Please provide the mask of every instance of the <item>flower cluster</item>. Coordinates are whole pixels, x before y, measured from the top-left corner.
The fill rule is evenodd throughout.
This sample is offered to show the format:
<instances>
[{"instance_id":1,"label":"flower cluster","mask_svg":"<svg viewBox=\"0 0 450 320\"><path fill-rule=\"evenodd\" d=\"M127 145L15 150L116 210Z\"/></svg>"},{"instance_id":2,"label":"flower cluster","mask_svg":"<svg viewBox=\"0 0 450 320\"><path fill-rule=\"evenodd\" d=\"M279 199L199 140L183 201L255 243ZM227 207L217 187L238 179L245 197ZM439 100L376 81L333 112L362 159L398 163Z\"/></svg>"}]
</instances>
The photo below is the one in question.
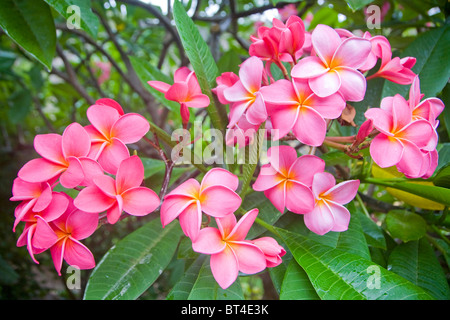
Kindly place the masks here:
<instances>
[{"instance_id":1,"label":"flower cluster","mask_svg":"<svg viewBox=\"0 0 450 320\"><path fill-rule=\"evenodd\" d=\"M18 246L26 246L34 262L39 263L34 256L49 249L57 271L60 275L63 261L82 269L89 269L95 267L95 260L89 249L79 241L91 236L99 224L99 213L106 211L108 223L116 223L123 211L132 215L143 216L153 211L161 204L158 195L150 189L141 186L144 176L144 167L139 157L130 155L127 145L138 141L149 131L148 121L140 115L132 113L125 114L122 108L116 101L109 99L100 99L86 111L91 124L84 127L78 123L72 123L66 127L62 135L52 133L37 135L34 140L34 149L41 156L27 162L19 171L13 185L11 201L21 201L15 210L14 233L20 221L26 223L17 243ZM67 194L65 189L73 189L79 192L74 199Z\"/></svg>"},{"instance_id":2,"label":"flower cluster","mask_svg":"<svg viewBox=\"0 0 450 320\"><path fill-rule=\"evenodd\" d=\"M253 274L261 271L268 267L273 267L281 264L281 257L285 254L285 250L273 238L267 237L251 240L244 240L258 213L258 209L253 209L248 212L236 223L236 216L234 212L238 210L242 201L241 197L235 192L238 187L239 181L238 177L225 169L213 168L206 173L200 183L194 179L189 179L166 195L161 206L161 222L164 227L177 218L185 235L191 239L194 251L211 255L210 263L213 276L221 287L225 289L231 285L237 278L239 271L248 274ZM209 226L202 228L203 215L215 218L218 229Z\"/></svg>"}]
</instances>

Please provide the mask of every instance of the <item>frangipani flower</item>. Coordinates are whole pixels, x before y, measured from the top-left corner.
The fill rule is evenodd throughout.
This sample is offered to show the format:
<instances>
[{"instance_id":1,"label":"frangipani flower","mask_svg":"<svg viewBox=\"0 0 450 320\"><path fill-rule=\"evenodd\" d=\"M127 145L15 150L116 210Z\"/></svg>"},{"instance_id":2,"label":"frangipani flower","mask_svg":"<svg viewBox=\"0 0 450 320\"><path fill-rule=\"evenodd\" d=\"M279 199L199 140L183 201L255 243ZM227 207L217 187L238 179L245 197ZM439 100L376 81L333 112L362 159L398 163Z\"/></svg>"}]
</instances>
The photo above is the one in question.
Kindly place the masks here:
<instances>
[{"instance_id":1,"label":"frangipani flower","mask_svg":"<svg viewBox=\"0 0 450 320\"><path fill-rule=\"evenodd\" d=\"M200 253L211 255L210 260L211 271L218 284L224 289L228 288L237 278L239 271L248 274L254 274L263 270L267 267L266 258L263 252L257 245L245 240L245 238L259 212L257 208L247 212L236 224L236 218L234 214L230 214L221 218L216 218L218 229L210 227L203 228L199 233L197 238L192 244L193 250Z\"/></svg>"},{"instance_id":2,"label":"frangipani flower","mask_svg":"<svg viewBox=\"0 0 450 320\"><path fill-rule=\"evenodd\" d=\"M231 102L228 128L233 127L240 118L245 114L248 122L255 125L259 125L267 119L267 113L264 101L259 91L261 86L264 68L262 61L258 58L254 57L250 57L242 63L239 72L239 80L232 86L224 90L223 93L226 100Z\"/></svg>"},{"instance_id":3,"label":"frangipani flower","mask_svg":"<svg viewBox=\"0 0 450 320\"><path fill-rule=\"evenodd\" d=\"M74 201L74 205L80 210L91 213L99 213L107 210L107 219L110 224L116 223L120 217L123 211L131 215L140 216L144 216L155 210L160 205L160 200L157 194L153 190L141 186L144 176L144 168L142 163L138 156L133 156L121 162L117 172L115 181L111 176L105 175L98 176L93 179L94 184L82 189Z\"/></svg>"},{"instance_id":4,"label":"frangipani flower","mask_svg":"<svg viewBox=\"0 0 450 320\"><path fill-rule=\"evenodd\" d=\"M252 143L257 132L259 126L249 123L244 114L240 120L239 119L233 127L226 130L226 134L225 141L226 145L232 146L237 144L240 149Z\"/></svg>"},{"instance_id":5,"label":"frangipani flower","mask_svg":"<svg viewBox=\"0 0 450 320\"><path fill-rule=\"evenodd\" d=\"M97 161L106 173L115 174L120 163L131 156L126 145L137 142L148 132L150 127L148 121L141 115L134 113L129 113L125 114L118 103L111 105L111 103L105 104L105 100L101 100L100 103L90 106L87 111L87 116L91 124L85 127L90 136L91 142L89 157Z\"/></svg>"},{"instance_id":6,"label":"frangipani flower","mask_svg":"<svg viewBox=\"0 0 450 320\"><path fill-rule=\"evenodd\" d=\"M95 267L95 260L91 251L83 244L79 241L91 236L97 228L98 224L98 216L95 214L84 212L75 208L73 205L69 205L69 207L63 215L54 221L51 224L54 231L57 236L57 240L50 250L54 265L59 275L61 275L61 271L63 260L65 260L69 265L74 266L82 270L85 269L90 269Z\"/></svg>"},{"instance_id":7,"label":"frangipani flower","mask_svg":"<svg viewBox=\"0 0 450 320\"><path fill-rule=\"evenodd\" d=\"M42 182L58 178L62 186L68 188L72 188L80 185L87 184L91 177L98 173L102 173L102 170L96 162L88 157L91 145L89 136L85 129L78 123L71 123L64 131L62 136L54 133L37 135L34 140L34 149L43 157L31 160L24 165L20 170L18 175L22 180L33 183Z\"/></svg>"},{"instance_id":8,"label":"frangipani flower","mask_svg":"<svg viewBox=\"0 0 450 320\"><path fill-rule=\"evenodd\" d=\"M157 90L165 94L165 98L169 100L178 102L180 105L180 111L183 123L188 123L190 115L188 108L201 108L208 107L210 103L209 97L202 92L195 73L186 67L181 67L174 72L174 84L172 85L159 81L148 81L148 84Z\"/></svg>"},{"instance_id":9,"label":"frangipani flower","mask_svg":"<svg viewBox=\"0 0 450 320\"><path fill-rule=\"evenodd\" d=\"M422 171L424 158L421 150L428 151L435 149L437 141L430 143L434 138L434 129L429 121L421 119L413 121L412 116L412 110L405 99L398 94L393 97L387 97L382 100L380 108L371 108L365 112L366 118L372 120L374 127L380 132L371 142L370 149L370 153L373 159L380 167L384 168L396 165L399 171L411 177L418 177Z\"/></svg>"},{"instance_id":10,"label":"frangipani flower","mask_svg":"<svg viewBox=\"0 0 450 320\"><path fill-rule=\"evenodd\" d=\"M282 263L282 257L286 254L286 250L281 246L277 242L274 238L268 237L263 237L249 241L255 245L262 250L265 256L267 267L275 267Z\"/></svg>"},{"instance_id":11,"label":"frangipani flower","mask_svg":"<svg viewBox=\"0 0 450 320\"><path fill-rule=\"evenodd\" d=\"M325 168L325 162L321 159L312 155L304 155L297 158L297 151L292 147L283 145L270 148L267 153L269 164L263 165L259 174L253 186L254 191L263 191L266 196L281 213L284 213L285 208L292 212L300 214L311 211L314 207L314 197L310 188L314 174L319 172L323 172Z\"/></svg>"},{"instance_id":12,"label":"frangipani flower","mask_svg":"<svg viewBox=\"0 0 450 320\"><path fill-rule=\"evenodd\" d=\"M371 50L371 43L366 39L354 37L342 40L337 32L332 28L328 26L319 24L312 33L311 39L314 52L319 56L310 56L302 59L291 69L291 76L295 78L308 79L308 82L313 92L320 97L325 97L330 95L339 91L343 96L345 100L356 101L361 101L364 97L366 89L366 79L357 69L364 64Z\"/></svg>"},{"instance_id":13,"label":"frangipani flower","mask_svg":"<svg viewBox=\"0 0 450 320\"><path fill-rule=\"evenodd\" d=\"M238 81L239 81L239 76L232 72L225 72L216 78L217 86L217 87L212 89L212 92L216 94L220 103L225 104L230 104L230 101L226 100L223 93L224 90L232 86Z\"/></svg>"},{"instance_id":14,"label":"frangipani flower","mask_svg":"<svg viewBox=\"0 0 450 320\"><path fill-rule=\"evenodd\" d=\"M28 211L26 213L21 219L21 221L25 221L25 227L17 242L18 247L26 245L29 253L34 262L38 263L33 254L38 254L46 250L56 243L57 239L57 236L54 232L49 224L60 217L66 211L70 204L69 198L67 195L60 193L54 193L51 201L43 210L38 212Z\"/></svg>"},{"instance_id":15,"label":"frangipani flower","mask_svg":"<svg viewBox=\"0 0 450 320\"><path fill-rule=\"evenodd\" d=\"M277 37L279 40L279 45L278 47L281 54L287 53L291 56L293 61L295 62L304 54L302 49L305 41L305 27L303 22L301 18L295 15L292 15L287 19L286 24L279 20L275 18L273 20L273 27L272 29L276 31Z\"/></svg>"},{"instance_id":16,"label":"frangipani flower","mask_svg":"<svg viewBox=\"0 0 450 320\"><path fill-rule=\"evenodd\" d=\"M20 205L16 207L15 212L15 220L13 230L14 232L17 225L29 211L38 212L42 211L51 203L52 199L53 192L51 187L48 182L44 182L32 183L24 181L20 178L16 178L13 183L12 192L13 195L10 199L10 201L23 201Z\"/></svg>"},{"instance_id":17,"label":"frangipani flower","mask_svg":"<svg viewBox=\"0 0 450 320\"><path fill-rule=\"evenodd\" d=\"M341 232L347 230L350 219L350 215L349 210L343 206L353 200L358 190L360 182L359 180L349 180L337 184L332 174L326 172L322 172L314 175L311 189L315 198L315 205L313 210L304 215L304 222L308 229L320 235L322 235L330 231Z\"/></svg>"},{"instance_id":18,"label":"frangipani flower","mask_svg":"<svg viewBox=\"0 0 450 320\"><path fill-rule=\"evenodd\" d=\"M307 80L295 79L291 81L281 79L270 85L261 88L261 92L266 103L268 112L271 119L273 128L278 130L278 135L273 137L274 140L278 140L288 134L291 130L298 140L305 144L313 146L320 146L323 142L326 135L327 125L325 119L335 119L339 117L346 106L345 102L340 94L336 93L324 98L317 96L309 87Z\"/></svg>"},{"instance_id":19,"label":"frangipani flower","mask_svg":"<svg viewBox=\"0 0 450 320\"><path fill-rule=\"evenodd\" d=\"M239 180L237 176L224 169L218 168L213 168L205 174L201 183L194 179L189 179L165 196L164 200L161 206L161 222L164 227L178 217L183 231L193 242L197 238L202 222L202 212L213 217L221 218L234 213L240 206L242 201L239 195L235 191L238 186Z\"/></svg>"}]
</instances>

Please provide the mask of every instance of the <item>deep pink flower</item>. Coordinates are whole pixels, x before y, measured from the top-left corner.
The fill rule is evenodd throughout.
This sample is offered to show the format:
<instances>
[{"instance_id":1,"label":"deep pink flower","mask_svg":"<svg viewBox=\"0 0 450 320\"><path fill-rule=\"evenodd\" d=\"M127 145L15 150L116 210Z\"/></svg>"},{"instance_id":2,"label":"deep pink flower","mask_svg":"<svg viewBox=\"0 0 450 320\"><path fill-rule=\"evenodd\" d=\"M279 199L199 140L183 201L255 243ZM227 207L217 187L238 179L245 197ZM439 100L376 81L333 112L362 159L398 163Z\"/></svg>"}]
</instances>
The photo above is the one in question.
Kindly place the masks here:
<instances>
[{"instance_id":1,"label":"deep pink flower","mask_svg":"<svg viewBox=\"0 0 450 320\"><path fill-rule=\"evenodd\" d=\"M428 151L435 149L437 141L430 143L434 138L434 129L428 120L421 119L413 121L411 109L407 102L401 95L398 94L393 97L387 97L382 100L380 108L371 108L365 112L366 118L373 121L373 126L380 132L372 141L370 147L370 153L374 161L382 168L390 167L395 165L399 171L411 177L418 177L423 170L422 169L424 158L421 150Z\"/></svg>"},{"instance_id":2,"label":"deep pink flower","mask_svg":"<svg viewBox=\"0 0 450 320\"><path fill-rule=\"evenodd\" d=\"M69 196L62 193L54 193L50 202L43 210L38 212L28 211L22 216L21 221L25 221L25 227L17 242L18 247L26 245L29 253L34 262L39 263L34 256L46 250L56 243L57 239L57 236L49 224L60 217L66 211L70 204Z\"/></svg>"},{"instance_id":3,"label":"deep pink flower","mask_svg":"<svg viewBox=\"0 0 450 320\"><path fill-rule=\"evenodd\" d=\"M187 123L189 120L189 108L201 108L208 107L210 103L209 97L202 92L195 73L186 67L181 67L174 72L174 81L173 85L168 84L160 81L148 81L148 84L157 90L165 94L165 98L169 100L178 102L180 105L180 112L182 117L183 123Z\"/></svg>"},{"instance_id":4,"label":"deep pink flower","mask_svg":"<svg viewBox=\"0 0 450 320\"><path fill-rule=\"evenodd\" d=\"M402 84L402 85L411 84L416 75L411 69L416 64L416 58L410 57L401 58L397 57L392 58L392 51L391 46L387 38L383 36L376 36L370 39L372 46L372 53L377 59L381 57L381 64L379 70L375 73L366 78L369 79L367 80L378 77L384 78L395 83ZM366 69L371 66L365 66ZM371 59L373 62L373 57Z\"/></svg>"},{"instance_id":5,"label":"deep pink flower","mask_svg":"<svg viewBox=\"0 0 450 320\"><path fill-rule=\"evenodd\" d=\"M250 240L250 242L258 247L264 253L266 260L267 267L275 267L282 263L282 257L286 254L286 250L281 246L277 242L274 238L268 237L257 238L259 239Z\"/></svg>"},{"instance_id":6,"label":"deep pink flower","mask_svg":"<svg viewBox=\"0 0 450 320\"><path fill-rule=\"evenodd\" d=\"M205 254L211 255L210 260L211 271L215 279L223 289L227 288L237 279L239 271L248 274L254 274L263 270L266 268L266 258L262 250L257 246L249 241L245 240L245 238L259 212L257 208L247 212L236 224L236 218L234 214L230 214L222 218L216 218L218 229L211 227L207 227L200 230L197 238L192 245L194 251Z\"/></svg>"},{"instance_id":7,"label":"deep pink flower","mask_svg":"<svg viewBox=\"0 0 450 320\"><path fill-rule=\"evenodd\" d=\"M285 25L282 21L277 19L273 19L273 30L275 30L277 34L276 36L279 40L278 49L281 54L289 54L295 63L303 54L303 48L305 40L305 27L303 22L301 18L295 15L291 15L287 20Z\"/></svg>"},{"instance_id":8,"label":"deep pink flower","mask_svg":"<svg viewBox=\"0 0 450 320\"><path fill-rule=\"evenodd\" d=\"M277 140L283 137L291 131L297 138L302 143L313 146L320 146L323 142L326 135L327 125L325 119L335 119L339 117L346 106L345 102L340 94L336 93L324 98L317 96L309 87L307 80L295 79L291 81L281 79L268 86L263 87L260 91L267 106L268 112L271 119L273 128L278 130L278 135L273 136L273 139Z\"/></svg>"},{"instance_id":9,"label":"deep pink flower","mask_svg":"<svg viewBox=\"0 0 450 320\"><path fill-rule=\"evenodd\" d=\"M139 156L133 156L122 161L117 171L116 180L110 176L106 175L97 176L93 179L94 184L83 189L74 200L74 205L79 209L86 212L93 213L107 212L107 219L110 224L116 223L120 217L123 211L131 215L140 216L144 216L155 210L160 205L160 200L157 194L151 189L141 186L144 178L144 168Z\"/></svg>"},{"instance_id":10,"label":"deep pink flower","mask_svg":"<svg viewBox=\"0 0 450 320\"><path fill-rule=\"evenodd\" d=\"M226 100L231 102L228 128L233 127L240 118L245 114L248 122L255 125L259 125L267 119L267 113L264 101L259 91L261 87L264 69L263 62L258 58L254 57L250 57L241 64L239 72L239 80L232 86L224 90L223 93Z\"/></svg>"},{"instance_id":11,"label":"deep pink flower","mask_svg":"<svg viewBox=\"0 0 450 320\"><path fill-rule=\"evenodd\" d=\"M312 189L315 199L315 206L313 210L304 215L304 221L306 226L312 231L320 235L322 235L330 231L334 231L339 232L347 230L350 219L350 215L349 210L343 206L353 200L356 195L360 184L360 180L349 180L336 184L335 178L330 173L324 172L314 174L312 185Z\"/></svg>"},{"instance_id":12,"label":"deep pink flower","mask_svg":"<svg viewBox=\"0 0 450 320\"><path fill-rule=\"evenodd\" d=\"M70 265L82 269L91 269L95 267L95 260L91 251L83 244L79 241L91 236L98 227L98 216L95 214L84 212L76 208L72 205L69 206L65 213L60 217L52 222L51 225L57 237L55 244L50 249L55 268L60 276L63 260L64 260Z\"/></svg>"},{"instance_id":13,"label":"deep pink flower","mask_svg":"<svg viewBox=\"0 0 450 320\"><path fill-rule=\"evenodd\" d=\"M337 32L331 27L319 24L312 33L311 39L314 52L319 56L306 57L300 60L291 70L291 76L295 78L308 79L309 84L313 92L323 98L339 91L343 96L345 100L356 101L361 101L364 97L366 89L366 79L357 69L364 64L371 50L371 43L366 39L354 37L342 40Z\"/></svg>"},{"instance_id":14,"label":"deep pink flower","mask_svg":"<svg viewBox=\"0 0 450 320\"><path fill-rule=\"evenodd\" d=\"M297 151L292 147L283 145L271 147L268 151L267 155L269 163L261 167L261 170L253 186L254 191L263 191L266 196L281 213L284 213L285 208L292 212L301 214L312 210L314 206L314 197L310 188L315 173L324 171L325 167L325 162L321 159L312 155L304 155L297 158Z\"/></svg>"},{"instance_id":15,"label":"deep pink flower","mask_svg":"<svg viewBox=\"0 0 450 320\"><path fill-rule=\"evenodd\" d=\"M148 132L150 127L148 121L141 115L134 113L130 113L124 114L122 109L119 104L114 101L101 100L95 104L89 107L87 111L87 116L91 124L85 127L86 130L89 134L91 141L91 145L89 157L97 161L107 173L115 174L121 161L129 158L130 154L126 145L137 142Z\"/></svg>"},{"instance_id":16,"label":"deep pink flower","mask_svg":"<svg viewBox=\"0 0 450 320\"><path fill-rule=\"evenodd\" d=\"M252 143L259 127L258 125L255 125L248 122L248 121L244 114L236 123L233 127L226 130L226 134L225 141L226 145L232 146L237 144L240 149Z\"/></svg>"},{"instance_id":17,"label":"deep pink flower","mask_svg":"<svg viewBox=\"0 0 450 320\"><path fill-rule=\"evenodd\" d=\"M202 212L213 217L223 217L236 211L240 206L242 201L239 195L234 191L238 188L239 180L237 176L224 169L218 168L213 168L206 173L201 183L194 179L190 179L186 181L166 195L161 206L161 220L163 227L171 222L178 217L183 231L193 241L197 238L202 222Z\"/></svg>"},{"instance_id":18,"label":"deep pink flower","mask_svg":"<svg viewBox=\"0 0 450 320\"><path fill-rule=\"evenodd\" d=\"M72 188L81 185L86 185L90 183L93 175L103 172L97 163L88 157L91 145L91 141L87 132L79 123L71 123L64 131L62 135L52 133L37 135L34 140L34 147L37 152L42 158L33 159L26 163L19 171L18 176L23 180L29 182L44 182L49 180L58 178L62 186L68 188Z\"/></svg>"}]
</instances>

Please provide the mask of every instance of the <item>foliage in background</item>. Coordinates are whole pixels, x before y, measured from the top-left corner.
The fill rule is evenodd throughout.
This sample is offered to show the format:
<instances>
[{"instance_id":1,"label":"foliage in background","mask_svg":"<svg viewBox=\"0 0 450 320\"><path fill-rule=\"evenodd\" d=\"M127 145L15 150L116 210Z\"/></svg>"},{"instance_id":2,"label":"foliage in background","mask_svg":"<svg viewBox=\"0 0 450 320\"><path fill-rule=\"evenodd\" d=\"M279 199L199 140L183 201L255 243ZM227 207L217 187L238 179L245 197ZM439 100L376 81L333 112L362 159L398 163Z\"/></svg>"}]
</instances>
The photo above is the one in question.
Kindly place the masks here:
<instances>
[{"instance_id":1,"label":"foliage in background","mask_svg":"<svg viewBox=\"0 0 450 320\"><path fill-rule=\"evenodd\" d=\"M40 265L33 265L24 249L15 247L16 237L11 231L14 219L14 206L9 201L12 182L20 166L35 156L32 146L34 135L42 133L60 133L72 121L87 125L86 109L99 98L108 97L117 100L126 111L140 113L150 121L154 133L159 134L169 151L173 143L168 138L171 132L182 125L177 113L179 108L145 83L150 80L169 82L175 70L184 64L194 67L202 87L215 87L215 77L226 71L238 72L238 65L248 56L249 38L261 23L271 24L271 18L279 15L277 9L292 2L310 30L320 23L336 28L367 31L386 36L399 57L412 56L418 59L413 71L419 74L425 98L437 96L448 106L450 102L450 59L446 56L450 49L449 2L444 0L422 1L393 0L389 1L354 0L350 1L266 1L248 0L183 1L185 16L180 6L168 7L166 1L161 1L161 7L136 0L94 1L18 1L6 0L0 11L0 69L2 197L2 241L0 247L0 298L139 298L143 299L278 298L284 299L425 298L449 299L449 207L450 112L447 107L439 118L439 163L434 175L425 181L407 181L399 173L381 169L373 164L370 172L355 172L358 162L335 150L321 156L328 164L338 170L349 167L347 175L360 177L364 184L356 201L348 205L353 217L348 232L317 236L306 229L302 221L286 214L281 217L266 198L257 193L248 194L243 205L247 209L259 207L261 219L279 231L280 241L290 249L282 265L258 275L245 277L225 291L214 285L208 263L191 250L189 241L172 241L181 235L176 226L166 229L162 239L151 235L161 233L154 213L144 218L130 217L113 227L105 225L87 243L98 259L108 253L101 268L83 273L83 289L71 291L54 273L49 256L42 256ZM364 119L363 114L368 107L378 107L382 98L399 93L407 97L409 88L381 79L369 81L365 100L355 104L354 126L332 126L333 135L353 135ZM156 151L143 143L132 146L142 158L146 169L145 184L158 192L164 179L164 165ZM372 3L386 9L380 29L368 30L364 8ZM195 167L174 167L170 183L172 188L189 177L199 175ZM381 289L367 292L368 268L373 265L381 266ZM206 129L211 123L220 129L220 110L207 113L203 109L195 115ZM81 8L80 30L69 27L73 12L64 9L73 4ZM119 261L126 261L116 278L100 277L111 265L117 266ZM130 269L144 277L126 290L128 278L122 278ZM126 247L144 237L143 247L131 258ZM148 253L160 264L140 264ZM263 234L266 229L256 225L251 232L252 236ZM170 247L162 252L159 243ZM195 28L202 38L196 38Z\"/></svg>"}]
</instances>

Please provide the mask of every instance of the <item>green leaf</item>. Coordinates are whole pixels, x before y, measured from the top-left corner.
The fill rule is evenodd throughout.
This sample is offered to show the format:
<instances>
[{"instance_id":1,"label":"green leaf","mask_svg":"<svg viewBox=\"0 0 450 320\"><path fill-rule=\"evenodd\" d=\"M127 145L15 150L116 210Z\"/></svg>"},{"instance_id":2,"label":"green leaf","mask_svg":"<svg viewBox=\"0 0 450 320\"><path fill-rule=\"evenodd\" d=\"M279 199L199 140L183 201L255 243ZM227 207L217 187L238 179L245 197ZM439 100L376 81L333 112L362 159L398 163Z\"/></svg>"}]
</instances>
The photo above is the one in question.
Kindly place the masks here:
<instances>
[{"instance_id":1,"label":"green leaf","mask_svg":"<svg viewBox=\"0 0 450 320\"><path fill-rule=\"evenodd\" d=\"M336 248L340 249L349 253L355 254L368 260L370 260L370 254L360 221L354 201L351 201L347 206L347 208L351 214L349 225L347 231L338 233L339 237L338 242Z\"/></svg>"},{"instance_id":2,"label":"green leaf","mask_svg":"<svg viewBox=\"0 0 450 320\"><path fill-rule=\"evenodd\" d=\"M430 30L430 31L420 34L415 41L408 46L401 55L401 57L411 56L417 59L416 63L412 69L420 78L421 93L425 94L425 98L434 97L444 88L447 83L450 76L450 60L446 57L450 49L450 25L446 24L444 26ZM383 91L383 96L393 96L398 93L405 97L407 96L409 90L409 86L401 85L394 83L390 81L386 81Z\"/></svg>"},{"instance_id":3,"label":"green leaf","mask_svg":"<svg viewBox=\"0 0 450 320\"><path fill-rule=\"evenodd\" d=\"M422 288L439 300L450 300L450 289L446 277L434 252L426 239L423 238L420 240L401 244L394 248L389 257L388 264L389 270L401 276Z\"/></svg>"},{"instance_id":4,"label":"green leaf","mask_svg":"<svg viewBox=\"0 0 450 320\"><path fill-rule=\"evenodd\" d=\"M151 158L142 157L140 158L143 164L144 168L144 179L146 179L154 175L162 172L164 175L165 171L165 166L164 161Z\"/></svg>"},{"instance_id":5,"label":"green leaf","mask_svg":"<svg viewBox=\"0 0 450 320\"><path fill-rule=\"evenodd\" d=\"M91 0L43 0L46 2L67 20L67 24L69 28L80 28L89 33L92 37L96 38L99 24L99 20L97 16L92 12L91 7Z\"/></svg>"},{"instance_id":6,"label":"green leaf","mask_svg":"<svg viewBox=\"0 0 450 320\"><path fill-rule=\"evenodd\" d=\"M130 61L135 71L142 83L144 87L148 89L151 94L163 105L167 107L170 110L174 111L178 111L180 106L177 102L171 101L166 99L163 93L151 87L147 82L150 81L161 81L170 84L174 83L172 79L164 74L158 69L150 63L148 62L133 56L130 56Z\"/></svg>"},{"instance_id":7,"label":"green leaf","mask_svg":"<svg viewBox=\"0 0 450 320\"><path fill-rule=\"evenodd\" d=\"M242 290L240 283L239 278L229 287L225 290L220 287L214 278L211 271L209 262L209 258L207 258L201 267L191 291L188 297L189 300L243 300L244 298Z\"/></svg>"},{"instance_id":8,"label":"green leaf","mask_svg":"<svg viewBox=\"0 0 450 320\"><path fill-rule=\"evenodd\" d=\"M367 217L363 212L357 211L358 216L368 245L373 247L382 249L386 249L386 240L384 236L382 228L377 225L371 218Z\"/></svg>"},{"instance_id":9,"label":"green leaf","mask_svg":"<svg viewBox=\"0 0 450 320\"><path fill-rule=\"evenodd\" d=\"M187 300L198 277L203 264L207 256L205 255L200 255L190 266L186 271L183 276L172 289L169 293L166 298L168 300Z\"/></svg>"},{"instance_id":10,"label":"green leaf","mask_svg":"<svg viewBox=\"0 0 450 320\"><path fill-rule=\"evenodd\" d=\"M84 296L84 300L128 300L137 299L160 276L171 260L176 250L180 238L182 234L179 224L174 223L162 228L160 220L156 218L128 235L120 241L108 251L93 271L89 279Z\"/></svg>"},{"instance_id":11,"label":"green leaf","mask_svg":"<svg viewBox=\"0 0 450 320\"><path fill-rule=\"evenodd\" d=\"M386 223L387 229L393 238L397 238L405 242L413 240L417 240L425 235L427 226L426 222L422 217L417 214L404 210L391 210L386 216Z\"/></svg>"},{"instance_id":12,"label":"green leaf","mask_svg":"<svg viewBox=\"0 0 450 320\"><path fill-rule=\"evenodd\" d=\"M320 300L320 299L310 281L307 274L305 272L298 264L295 259L292 259L287 268L283 281L280 292L280 300Z\"/></svg>"},{"instance_id":13,"label":"green leaf","mask_svg":"<svg viewBox=\"0 0 450 320\"><path fill-rule=\"evenodd\" d=\"M10 103L9 115L8 117L13 124L17 124L23 122L29 113L31 109L32 102L32 98L30 92L24 89L19 89L12 94L8 99L9 105Z\"/></svg>"},{"instance_id":14,"label":"green leaf","mask_svg":"<svg viewBox=\"0 0 450 320\"><path fill-rule=\"evenodd\" d=\"M33 57L49 69L50 71L52 67L52 61L56 51L56 32L52 14L49 6L41 0L32 1L26 0L3 0L0 9L0 26L5 31L8 36Z\"/></svg>"},{"instance_id":15,"label":"green leaf","mask_svg":"<svg viewBox=\"0 0 450 320\"><path fill-rule=\"evenodd\" d=\"M448 163L442 167L436 174L433 179L433 184L437 186L446 188L450 188L450 163Z\"/></svg>"},{"instance_id":16,"label":"green leaf","mask_svg":"<svg viewBox=\"0 0 450 320\"><path fill-rule=\"evenodd\" d=\"M371 183L388 187L408 192L425 198L448 206L450 205L450 189L445 188L431 185L418 184L414 183L404 182L394 182L388 179L384 179L366 178L364 181L368 183Z\"/></svg>"},{"instance_id":17,"label":"green leaf","mask_svg":"<svg viewBox=\"0 0 450 320\"><path fill-rule=\"evenodd\" d=\"M305 237L282 229L277 229L279 234L288 247L295 259L307 274L320 299L339 300L377 300L390 299L394 300L413 299L434 299L422 289L396 274L385 269L364 258L344 251L320 244Z\"/></svg>"},{"instance_id":18,"label":"green leaf","mask_svg":"<svg viewBox=\"0 0 450 320\"><path fill-rule=\"evenodd\" d=\"M213 124L216 129L224 129L226 124L226 119L222 118L217 107L214 102L214 97L211 90L215 85L216 78L218 75L218 68L210 50L207 44L199 32L195 24L187 14L181 2L177 0L173 5L173 14L176 27L187 56L194 70L203 93L209 97L211 104L207 109Z\"/></svg>"},{"instance_id":19,"label":"green leaf","mask_svg":"<svg viewBox=\"0 0 450 320\"><path fill-rule=\"evenodd\" d=\"M374 1L372 0L347 0L347 3L352 10L355 11L362 9L364 7Z\"/></svg>"}]
</instances>

